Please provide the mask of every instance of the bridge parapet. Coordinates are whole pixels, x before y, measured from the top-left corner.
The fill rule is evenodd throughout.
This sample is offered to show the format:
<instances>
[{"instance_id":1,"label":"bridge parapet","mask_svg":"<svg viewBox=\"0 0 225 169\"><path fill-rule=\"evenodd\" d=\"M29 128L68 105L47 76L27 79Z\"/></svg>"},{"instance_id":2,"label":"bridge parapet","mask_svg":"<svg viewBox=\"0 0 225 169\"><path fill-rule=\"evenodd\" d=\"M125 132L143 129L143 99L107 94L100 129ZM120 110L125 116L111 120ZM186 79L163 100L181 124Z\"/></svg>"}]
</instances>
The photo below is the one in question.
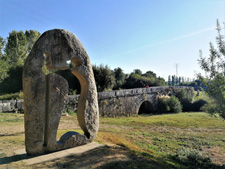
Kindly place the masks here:
<instances>
[{"instance_id":1,"label":"bridge parapet","mask_svg":"<svg viewBox=\"0 0 225 169\"><path fill-rule=\"evenodd\" d=\"M153 106L154 108L155 102L155 97L157 94L164 93L168 94L178 89L192 89L192 87L179 86L173 87L169 87L160 86L156 87L142 88L128 89L111 91L99 92L98 95L98 102L100 114L102 116L107 116L111 117L120 116L124 116L128 115L137 114L141 104L145 101L146 101L150 102ZM8 100L4 101L0 101L0 112L18 112L23 111L23 100ZM66 101L66 104L64 110L67 111L75 111L77 110L79 95L69 95Z\"/></svg>"},{"instance_id":2,"label":"bridge parapet","mask_svg":"<svg viewBox=\"0 0 225 169\"><path fill-rule=\"evenodd\" d=\"M109 91L99 92L98 94L98 98L101 99L106 99L118 97L126 97L138 95L142 94L146 94L156 92L160 92L165 91L169 89L176 89L174 90L178 89L187 88L192 88L190 87L182 86L168 87L161 86L157 87L141 88L130 89L126 89L120 90Z\"/></svg>"}]
</instances>

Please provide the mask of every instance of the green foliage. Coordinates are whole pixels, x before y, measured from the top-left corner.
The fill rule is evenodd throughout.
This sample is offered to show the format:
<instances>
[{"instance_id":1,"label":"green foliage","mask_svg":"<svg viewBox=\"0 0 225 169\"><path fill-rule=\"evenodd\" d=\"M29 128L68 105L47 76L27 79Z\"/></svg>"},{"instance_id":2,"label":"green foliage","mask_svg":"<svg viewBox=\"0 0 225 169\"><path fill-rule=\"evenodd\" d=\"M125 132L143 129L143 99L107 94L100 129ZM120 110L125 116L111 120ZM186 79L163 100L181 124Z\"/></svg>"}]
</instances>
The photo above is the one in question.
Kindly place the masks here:
<instances>
[{"instance_id":1,"label":"green foliage","mask_svg":"<svg viewBox=\"0 0 225 169\"><path fill-rule=\"evenodd\" d=\"M18 92L23 89L22 88L22 76L24 61L28 55L33 45L40 35L40 33L36 31L31 30L24 33L23 31L18 31L12 30L14 31L10 32L6 43L0 36L0 92L1 94L6 93L11 93ZM4 51L4 53L1 52Z\"/></svg>"},{"instance_id":2,"label":"green foliage","mask_svg":"<svg viewBox=\"0 0 225 169\"><path fill-rule=\"evenodd\" d=\"M23 66L15 66L10 68L8 73L8 77L3 80L0 84L0 94L13 93L20 92L22 89L22 80Z\"/></svg>"},{"instance_id":3,"label":"green foliage","mask_svg":"<svg viewBox=\"0 0 225 169\"><path fill-rule=\"evenodd\" d=\"M186 89L182 89L180 90L176 90L175 93L176 91L175 95L179 100L181 103L183 108L182 111L184 112L191 111L192 103L194 96L194 90L192 89L188 90Z\"/></svg>"},{"instance_id":4,"label":"green foliage","mask_svg":"<svg viewBox=\"0 0 225 169\"><path fill-rule=\"evenodd\" d=\"M217 118L209 116L205 113L180 113L176 114L156 115L147 116L139 115L138 117L102 118L99 120L106 128L101 128L97 137L97 141L101 141L102 143L110 141L114 144L121 145L139 156L139 158L151 159L155 159L159 166L154 168L188 169L197 168L205 169L208 168L221 168L225 167L220 165L224 163L223 161L225 146L224 142L225 136L223 132L225 128L224 122L221 118ZM217 158L222 160L218 161L217 162ZM215 150L212 153L211 150ZM216 154L215 152L216 147Z\"/></svg>"},{"instance_id":5,"label":"green foliage","mask_svg":"<svg viewBox=\"0 0 225 169\"><path fill-rule=\"evenodd\" d=\"M28 48L27 46L28 54L30 52L33 46L36 41L40 36L41 35L40 32L33 30L26 30L25 33L26 38L27 42L27 44Z\"/></svg>"},{"instance_id":6,"label":"green foliage","mask_svg":"<svg viewBox=\"0 0 225 169\"><path fill-rule=\"evenodd\" d=\"M168 86L172 86L171 76L169 74L168 79L168 83L167 81Z\"/></svg>"},{"instance_id":7,"label":"green foliage","mask_svg":"<svg viewBox=\"0 0 225 169\"><path fill-rule=\"evenodd\" d=\"M126 76L123 72L123 70L119 67L114 69L115 80L115 84L113 88L115 90L117 90L122 87L123 84L125 80L125 76Z\"/></svg>"},{"instance_id":8,"label":"green foliage","mask_svg":"<svg viewBox=\"0 0 225 169\"><path fill-rule=\"evenodd\" d=\"M81 88L79 81L76 76L72 74L70 70L59 70L55 72L57 74L61 76L67 80L69 87L69 94L72 95L73 95L75 91L76 94L80 94Z\"/></svg>"},{"instance_id":9,"label":"green foliage","mask_svg":"<svg viewBox=\"0 0 225 169\"><path fill-rule=\"evenodd\" d=\"M27 44L26 37L26 36L23 31L20 31L18 32L14 30L9 34L9 36L7 40L6 49L5 47L5 52L9 60L9 64L14 65L22 65L24 61L28 54Z\"/></svg>"},{"instance_id":10,"label":"green foliage","mask_svg":"<svg viewBox=\"0 0 225 169\"><path fill-rule=\"evenodd\" d=\"M10 65L8 65L6 56L3 52L3 50L5 46L6 41L0 36L0 82L5 78L7 77L7 73L8 67Z\"/></svg>"},{"instance_id":11,"label":"green foliage","mask_svg":"<svg viewBox=\"0 0 225 169\"><path fill-rule=\"evenodd\" d=\"M156 86L166 86L166 83L164 79L159 77L157 79L156 74L152 73L154 72L149 71L147 72L146 73L142 75L135 73L131 73L127 79L126 79L124 84L123 84L122 88L129 89L134 88L138 88L145 87L147 84L149 87Z\"/></svg>"},{"instance_id":12,"label":"green foliage","mask_svg":"<svg viewBox=\"0 0 225 169\"><path fill-rule=\"evenodd\" d=\"M208 103L206 100L200 99L192 103L192 111L196 111L197 112L201 111L201 109L204 105Z\"/></svg>"},{"instance_id":13,"label":"green foliage","mask_svg":"<svg viewBox=\"0 0 225 169\"><path fill-rule=\"evenodd\" d=\"M142 71L139 69L134 69L133 73L135 74L142 75Z\"/></svg>"},{"instance_id":14,"label":"green foliage","mask_svg":"<svg viewBox=\"0 0 225 169\"><path fill-rule=\"evenodd\" d=\"M23 99L23 92L18 92L16 93L8 94L0 95L0 100L19 100Z\"/></svg>"},{"instance_id":15,"label":"green foliage","mask_svg":"<svg viewBox=\"0 0 225 169\"><path fill-rule=\"evenodd\" d=\"M101 64L100 66L95 66L97 65L92 66L95 78L96 85L98 93L99 92L101 92L107 90L112 90L113 86L115 85L115 81L114 72L111 70L110 69L107 65L105 66Z\"/></svg>"},{"instance_id":16,"label":"green foliage","mask_svg":"<svg viewBox=\"0 0 225 169\"><path fill-rule=\"evenodd\" d=\"M210 45L210 57L206 58L202 56L202 51L200 51L200 55L199 64L200 66L205 72L207 74L205 78L200 74L198 75L199 79L203 80L204 81L207 88L206 92L208 93L209 97L210 97L214 100L214 104L213 105L209 105L208 108L207 112L211 113L212 114L218 113L219 114L225 119L225 71L225 40L223 35L221 35L221 28L217 19L217 30L218 34L216 38L217 42L217 45L218 49L215 48L211 42Z\"/></svg>"},{"instance_id":17,"label":"green foliage","mask_svg":"<svg viewBox=\"0 0 225 169\"><path fill-rule=\"evenodd\" d=\"M175 155L174 154L175 159L181 161L181 162L189 165L194 167L195 165L195 167L199 166L208 168L212 161L211 160L205 153L203 153L196 149L188 148L182 148L184 149L179 149Z\"/></svg>"},{"instance_id":18,"label":"green foliage","mask_svg":"<svg viewBox=\"0 0 225 169\"><path fill-rule=\"evenodd\" d=\"M169 104L169 98L161 97L163 98L158 98L157 108L157 112L160 113L166 113L170 111L170 108L168 102Z\"/></svg>"},{"instance_id":19,"label":"green foliage","mask_svg":"<svg viewBox=\"0 0 225 169\"><path fill-rule=\"evenodd\" d=\"M158 98L157 108L157 112L160 113L177 113L182 112L182 106L178 98L174 96L170 96L172 97L162 97Z\"/></svg>"},{"instance_id":20,"label":"green foliage","mask_svg":"<svg viewBox=\"0 0 225 169\"><path fill-rule=\"evenodd\" d=\"M170 108L170 112L177 113L182 112L182 106L178 98L174 96L171 96L168 102L168 104Z\"/></svg>"}]
</instances>

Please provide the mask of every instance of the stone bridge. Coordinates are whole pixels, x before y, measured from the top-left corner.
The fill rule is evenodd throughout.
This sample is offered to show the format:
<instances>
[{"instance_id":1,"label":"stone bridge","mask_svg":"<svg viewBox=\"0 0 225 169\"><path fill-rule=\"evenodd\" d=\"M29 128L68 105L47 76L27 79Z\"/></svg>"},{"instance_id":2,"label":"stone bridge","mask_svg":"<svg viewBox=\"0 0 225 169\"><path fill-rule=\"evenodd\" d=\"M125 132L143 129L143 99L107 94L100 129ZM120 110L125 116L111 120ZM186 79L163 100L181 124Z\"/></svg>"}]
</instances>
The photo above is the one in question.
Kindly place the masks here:
<instances>
[{"instance_id":1,"label":"stone bridge","mask_svg":"<svg viewBox=\"0 0 225 169\"><path fill-rule=\"evenodd\" d=\"M174 91L180 89L191 90L191 87L186 87L179 86L175 87L158 87L140 88L120 90L101 92L98 93L98 102L99 106L100 116L110 117L123 116L129 116L142 113L152 113L156 110L157 101L156 97L159 95L173 95ZM23 100L12 100L8 101L0 101L0 112L12 112L23 111ZM79 95L69 95L64 110L65 111L76 111L79 97Z\"/></svg>"}]
</instances>

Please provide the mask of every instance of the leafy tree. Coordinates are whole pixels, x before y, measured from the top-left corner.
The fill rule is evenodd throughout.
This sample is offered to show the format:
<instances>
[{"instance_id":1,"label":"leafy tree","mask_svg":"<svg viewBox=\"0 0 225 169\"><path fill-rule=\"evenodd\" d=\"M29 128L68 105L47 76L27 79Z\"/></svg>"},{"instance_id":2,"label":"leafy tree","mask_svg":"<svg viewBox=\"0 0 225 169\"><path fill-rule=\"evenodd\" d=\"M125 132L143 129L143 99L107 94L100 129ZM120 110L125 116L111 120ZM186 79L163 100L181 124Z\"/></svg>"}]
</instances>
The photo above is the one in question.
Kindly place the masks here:
<instances>
[{"instance_id":1,"label":"leafy tree","mask_svg":"<svg viewBox=\"0 0 225 169\"><path fill-rule=\"evenodd\" d=\"M0 84L0 94L13 93L18 92L22 90L22 78L23 66L18 66L10 68L9 72L8 73L8 77L5 78Z\"/></svg>"},{"instance_id":2,"label":"leafy tree","mask_svg":"<svg viewBox=\"0 0 225 169\"><path fill-rule=\"evenodd\" d=\"M1 37L0 40L0 46L1 50L0 57L0 74L1 72L0 79L0 93L8 93L17 92L21 90L22 90L22 73L24 61L28 55L33 45L40 35L40 33L36 31L30 30L25 33L22 31L17 31L13 30L9 35L9 36L6 43ZM16 85L11 87L10 88L11 85ZM5 46L3 45L6 44ZM4 52L1 51L3 50Z\"/></svg>"},{"instance_id":3,"label":"leafy tree","mask_svg":"<svg viewBox=\"0 0 225 169\"><path fill-rule=\"evenodd\" d=\"M150 83L150 79L146 77L142 77L141 75L133 73L132 72L126 80L122 87L126 89L137 88L145 87L146 85Z\"/></svg>"},{"instance_id":4,"label":"leafy tree","mask_svg":"<svg viewBox=\"0 0 225 169\"><path fill-rule=\"evenodd\" d=\"M26 30L25 32L27 43L28 48L28 52L30 52L33 46L36 41L40 36L41 35L40 32L33 30Z\"/></svg>"},{"instance_id":5,"label":"leafy tree","mask_svg":"<svg viewBox=\"0 0 225 169\"><path fill-rule=\"evenodd\" d=\"M191 107L194 96L194 90L192 89L188 90L183 89L179 90L176 90L175 95L178 98L182 105L183 109L182 108L183 112L186 112L191 111Z\"/></svg>"},{"instance_id":6,"label":"leafy tree","mask_svg":"<svg viewBox=\"0 0 225 169\"><path fill-rule=\"evenodd\" d=\"M114 69L115 81L115 86L112 88L116 90L122 87L123 83L125 82L125 78L126 76L123 72L123 70L119 67Z\"/></svg>"},{"instance_id":7,"label":"leafy tree","mask_svg":"<svg viewBox=\"0 0 225 169\"><path fill-rule=\"evenodd\" d=\"M175 76L172 76L172 86L175 86Z\"/></svg>"},{"instance_id":8,"label":"leafy tree","mask_svg":"<svg viewBox=\"0 0 225 169\"><path fill-rule=\"evenodd\" d=\"M7 57L10 65L23 65L24 63L24 61L28 55L33 45L38 38L39 38L40 34L39 32L32 30L26 31L25 33L22 31L17 31L13 30L10 34L9 32L9 37L7 38L7 42L4 50Z\"/></svg>"},{"instance_id":9,"label":"leafy tree","mask_svg":"<svg viewBox=\"0 0 225 169\"><path fill-rule=\"evenodd\" d=\"M5 78L7 77L7 73L8 67L7 58L5 54L3 52L4 46L5 48L5 43L6 43L4 39L1 37L0 38L0 82Z\"/></svg>"},{"instance_id":10,"label":"leafy tree","mask_svg":"<svg viewBox=\"0 0 225 169\"><path fill-rule=\"evenodd\" d=\"M152 86L165 86L166 84L166 83L164 79L159 77L157 78L156 79L156 74L150 71L149 71L142 75L141 76L139 71L135 71L132 73L131 73L127 79L125 81L124 85L121 87L128 89L134 88L138 88L145 87L147 85L151 87ZM138 73L133 73L136 72Z\"/></svg>"},{"instance_id":11,"label":"leafy tree","mask_svg":"<svg viewBox=\"0 0 225 169\"><path fill-rule=\"evenodd\" d=\"M151 78L157 78L157 77L155 73L151 71L147 71L144 75L143 73L143 76Z\"/></svg>"},{"instance_id":12,"label":"leafy tree","mask_svg":"<svg viewBox=\"0 0 225 169\"><path fill-rule=\"evenodd\" d=\"M199 64L201 68L205 71L206 76L204 77L200 74L198 74L198 77L202 80L203 80L207 88L206 92L207 92L210 97L214 100L214 103L209 105L208 106L207 112L212 113L212 114L219 113L221 117L225 119L225 42L224 35L221 34L221 29L218 19L217 22L217 27L216 29L218 34L216 38L217 46L217 50L210 41L210 54L208 58L203 57L202 55L202 51L200 49L200 55Z\"/></svg>"},{"instance_id":13,"label":"leafy tree","mask_svg":"<svg viewBox=\"0 0 225 169\"><path fill-rule=\"evenodd\" d=\"M0 56L2 57L3 54L2 51L4 48L5 44L5 40L0 36Z\"/></svg>"},{"instance_id":14,"label":"leafy tree","mask_svg":"<svg viewBox=\"0 0 225 169\"><path fill-rule=\"evenodd\" d=\"M6 56L7 54L8 60L10 65L23 65L23 61L24 61L28 54L27 45L26 37L23 31L16 32L18 31L13 30L9 35L6 46L5 50Z\"/></svg>"},{"instance_id":15,"label":"leafy tree","mask_svg":"<svg viewBox=\"0 0 225 169\"><path fill-rule=\"evenodd\" d=\"M114 86L115 82L114 72L111 70L110 69L107 65L105 66L101 64L99 67L95 65L92 67L93 69L94 74L96 83L97 91L100 92L107 90L112 90L113 86Z\"/></svg>"},{"instance_id":16,"label":"leafy tree","mask_svg":"<svg viewBox=\"0 0 225 169\"><path fill-rule=\"evenodd\" d=\"M178 84L182 83L181 82L181 77L179 77L178 80Z\"/></svg>"},{"instance_id":17,"label":"leafy tree","mask_svg":"<svg viewBox=\"0 0 225 169\"><path fill-rule=\"evenodd\" d=\"M168 79L168 86L171 86L172 85L171 76L169 74Z\"/></svg>"},{"instance_id":18,"label":"leafy tree","mask_svg":"<svg viewBox=\"0 0 225 169\"><path fill-rule=\"evenodd\" d=\"M139 69L134 69L134 73L133 71L134 74L142 75L142 71Z\"/></svg>"}]
</instances>

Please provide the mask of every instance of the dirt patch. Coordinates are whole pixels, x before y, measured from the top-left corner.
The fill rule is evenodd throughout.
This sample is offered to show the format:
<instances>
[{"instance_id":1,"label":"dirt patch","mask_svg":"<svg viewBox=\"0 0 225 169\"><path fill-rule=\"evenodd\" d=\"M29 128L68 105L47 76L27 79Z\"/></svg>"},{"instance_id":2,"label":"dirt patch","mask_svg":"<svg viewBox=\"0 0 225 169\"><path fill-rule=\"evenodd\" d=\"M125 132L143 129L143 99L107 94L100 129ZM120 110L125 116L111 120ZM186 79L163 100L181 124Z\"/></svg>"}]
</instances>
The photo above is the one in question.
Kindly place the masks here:
<instances>
[{"instance_id":1,"label":"dirt patch","mask_svg":"<svg viewBox=\"0 0 225 169\"><path fill-rule=\"evenodd\" d=\"M224 155L221 154L225 154L225 151L222 150L218 147L212 147L210 148L205 148L204 151L210 154L211 158L214 163L221 164L225 164L225 162Z\"/></svg>"}]
</instances>

